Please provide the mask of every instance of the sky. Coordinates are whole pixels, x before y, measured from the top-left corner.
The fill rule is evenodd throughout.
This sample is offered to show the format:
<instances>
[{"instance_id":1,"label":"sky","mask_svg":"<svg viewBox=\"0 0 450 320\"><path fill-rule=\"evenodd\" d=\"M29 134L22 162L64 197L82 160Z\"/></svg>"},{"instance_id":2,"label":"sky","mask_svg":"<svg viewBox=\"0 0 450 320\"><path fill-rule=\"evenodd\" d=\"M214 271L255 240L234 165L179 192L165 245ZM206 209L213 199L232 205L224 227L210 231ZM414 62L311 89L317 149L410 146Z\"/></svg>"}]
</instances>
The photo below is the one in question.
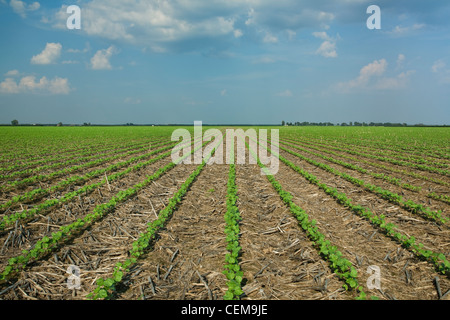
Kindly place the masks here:
<instances>
[{"instance_id":1,"label":"sky","mask_svg":"<svg viewBox=\"0 0 450 320\"><path fill-rule=\"evenodd\" d=\"M450 2L446 0L369 0L316 1L310 0L207 0L101 0L37 1L0 0L0 123L8 124L15 118L21 123L110 124L193 124L195 120L208 124L280 124L283 120L289 122L396 122L412 124L421 123L437 125L450 124ZM371 4L380 7L380 29L367 28L375 12L366 10ZM75 22L67 8L72 5L80 7L80 29L67 28Z\"/></svg>"}]
</instances>

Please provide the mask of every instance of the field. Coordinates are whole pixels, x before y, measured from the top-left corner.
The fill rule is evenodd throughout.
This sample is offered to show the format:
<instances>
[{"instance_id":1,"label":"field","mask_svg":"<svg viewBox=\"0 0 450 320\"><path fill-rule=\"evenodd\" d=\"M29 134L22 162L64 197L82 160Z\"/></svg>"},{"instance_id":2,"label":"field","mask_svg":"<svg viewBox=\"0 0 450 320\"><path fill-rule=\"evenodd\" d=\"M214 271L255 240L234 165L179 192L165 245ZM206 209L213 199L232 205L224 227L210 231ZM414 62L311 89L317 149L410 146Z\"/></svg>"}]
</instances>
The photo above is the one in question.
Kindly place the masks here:
<instances>
[{"instance_id":1,"label":"field","mask_svg":"<svg viewBox=\"0 0 450 320\"><path fill-rule=\"evenodd\" d=\"M279 129L279 145L270 140L267 152L278 145L279 169L275 175L261 175L265 164L249 162L261 155L247 139L246 164L233 164L222 158L224 164L172 163L171 153L180 141L170 141L175 127L4 127L0 128L0 299L9 300L81 299L212 300L232 299L251 300L293 300L414 299L427 300L450 299L450 143L449 128L317 127L277 127L264 129ZM217 157L221 141L203 140L203 147L212 146L205 156ZM217 127L225 134L227 127ZM194 127L185 127L193 134ZM234 149L234 157L241 150Z\"/></svg>"}]
</instances>

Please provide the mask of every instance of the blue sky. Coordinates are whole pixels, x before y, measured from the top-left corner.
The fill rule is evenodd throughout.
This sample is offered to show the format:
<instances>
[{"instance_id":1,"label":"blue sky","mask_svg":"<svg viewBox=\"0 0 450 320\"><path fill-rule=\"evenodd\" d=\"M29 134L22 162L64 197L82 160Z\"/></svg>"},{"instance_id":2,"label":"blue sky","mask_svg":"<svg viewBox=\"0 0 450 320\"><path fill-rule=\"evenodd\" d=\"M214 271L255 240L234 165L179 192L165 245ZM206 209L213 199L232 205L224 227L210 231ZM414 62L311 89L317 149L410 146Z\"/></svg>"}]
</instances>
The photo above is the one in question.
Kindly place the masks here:
<instances>
[{"instance_id":1,"label":"blue sky","mask_svg":"<svg viewBox=\"0 0 450 320\"><path fill-rule=\"evenodd\" d=\"M436 124L450 124L450 1L382 0L378 1L354 0L331 1L267 0L220 1L216 0L126 0L34 1L0 0L0 123L7 123L16 118L22 123L84 123L110 124L132 122L137 124L156 123L191 123L195 120L217 124L279 124L282 120L294 122L396 122ZM369 30L366 25L368 5L377 4L381 10L381 30ZM65 9L70 5L78 5L81 9L81 30L69 30L65 24L69 16Z\"/></svg>"}]
</instances>

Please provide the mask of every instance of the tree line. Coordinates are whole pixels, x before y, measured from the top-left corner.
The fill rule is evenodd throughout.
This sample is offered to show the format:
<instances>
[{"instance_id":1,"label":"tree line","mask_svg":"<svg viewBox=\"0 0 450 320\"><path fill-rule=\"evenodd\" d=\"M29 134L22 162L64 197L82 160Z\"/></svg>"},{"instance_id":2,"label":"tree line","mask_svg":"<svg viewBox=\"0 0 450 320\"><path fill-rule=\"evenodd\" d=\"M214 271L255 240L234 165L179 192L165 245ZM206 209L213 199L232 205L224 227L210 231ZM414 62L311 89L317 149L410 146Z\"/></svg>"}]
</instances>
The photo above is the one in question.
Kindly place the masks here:
<instances>
[{"instance_id":1,"label":"tree line","mask_svg":"<svg viewBox=\"0 0 450 320\"><path fill-rule=\"evenodd\" d=\"M287 122L283 120L281 124L283 126L372 126L395 127L401 127L414 126L418 127L425 126L430 126L421 123L412 125L408 125L407 123L375 122L365 123L367 122L344 122L335 124L330 122ZM442 125L445 126L447 125Z\"/></svg>"}]
</instances>

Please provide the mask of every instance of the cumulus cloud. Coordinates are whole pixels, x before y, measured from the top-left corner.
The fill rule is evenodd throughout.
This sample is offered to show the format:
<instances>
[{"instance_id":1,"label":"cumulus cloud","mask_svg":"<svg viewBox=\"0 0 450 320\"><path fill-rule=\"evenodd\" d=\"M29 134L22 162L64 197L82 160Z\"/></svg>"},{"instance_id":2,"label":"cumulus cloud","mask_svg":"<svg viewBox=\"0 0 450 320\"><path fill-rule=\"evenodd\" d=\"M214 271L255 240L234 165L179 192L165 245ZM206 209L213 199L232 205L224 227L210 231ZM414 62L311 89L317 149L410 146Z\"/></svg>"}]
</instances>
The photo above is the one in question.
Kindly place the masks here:
<instances>
[{"instance_id":1,"label":"cumulus cloud","mask_svg":"<svg viewBox=\"0 0 450 320\"><path fill-rule=\"evenodd\" d=\"M196 0L175 0L171 1L157 0L131 0L127 1L111 0L90 0L83 3L83 27L81 31L89 35L138 45L157 52L178 51L209 50L213 47L225 47L237 39L243 39L272 44L278 43L282 37L292 40L300 29L312 27L321 28L326 28L335 20L335 15L331 10L310 0L305 4L295 0L271 1L253 0L231 1L212 0L208 1ZM45 21L56 28L66 29L67 5L62 5L54 15Z\"/></svg>"},{"instance_id":2,"label":"cumulus cloud","mask_svg":"<svg viewBox=\"0 0 450 320\"><path fill-rule=\"evenodd\" d=\"M25 18L28 12L37 11L40 7L40 6L39 2L34 2L28 5L24 2L19 0L10 0L10 5L14 12L18 14L23 18Z\"/></svg>"},{"instance_id":3,"label":"cumulus cloud","mask_svg":"<svg viewBox=\"0 0 450 320\"><path fill-rule=\"evenodd\" d=\"M239 29L235 29L233 32L233 33L235 37L235 38L239 38L243 36L243 32Z\"/></svg>"},{"instance_id":4,"label":"cumulus cloud","mask_svg":"<svg viewBox=\"0 0 450 320\"><path fill-rule=\"evenodd\" d=\"M408 82L409 82L410 77L415 73L415 70L408 70L410 71L402 72L394 77L385 77L378 80L375 84L375 88L381 90L391 90L402 89L406 87Z\"/></svg>"},{"instance_id":5,"label":"cumulus cloud","mask_svg":"<svg viewBox=\"0 0 450 320\"><path fill-rule=\"evenodd\" d=\"M314 31L313 36L322 40L323 40L322 44L320 46L316 51L316 54L320 55L327 58L336 58L338 55L336 49L336 43L337 39L335 38L330 37L326 32L315 32Z\"/></svg>"},{"instance_id":6,"label":"cumulus cloud","mask_svg":"<svg viewBox=\"0 0 450 320\"><path fill-rule=\"evenodd\" d=\"M317 50L316 53L323 56L327 58L335 58L338 56L336 50L336 44L337 43L326 40L328 41L324 41L321 45Z\"/></svg>"},{"instance_id":7,"label":"cumulus cloud","mask_svg":"<svg viewBox=\"0 0 450 320\"><path fill-rule=\"evenodd\" d=\"M31 62L33 64L39 64L44 65L51 64L55 63L60 56L61 55L62 45L59 43L47 43L45 48L41 53L37 55L32 57Z\"/></svg>"},{"instance_id":8,"label":"cumulus cloud","mask_svg":"<svg viewBox=\"0 0 450 320\"><path fill-rule=\"evenodd\" d=\"M5 72L5 76L10 77L16 76L19 75L19 71L17 70L12 70L8 71L6 74Z\"/></svg>"},{"instance_id":9,"label":"cumulus cloud","mask_svg":"<svg viewBox=\"0 0 450 320\"><path fill-rule=\"evenodd\" d=\"M43 93L56 95L63 94L68 94L71 90L68 79L64 78L56 77L50 80L48 80L45 76L37 80L35 76L29 75L21 78L18 82L12 78L7 78L2 82L0 84L0 92L6 94L34 93Z\"/></svg>"},{"instance_id":10,"label":"cumulus cloud","mask_svg":"<svg viewBox=\"0 0 450 320\"><path fill-rule=\"evenodd\" d=\"M94 70L108 70L112 69L112 67L110 63L110 59L117 51L115 47L111 45L108 49L98 50L95 55L91 58L91 68Z\"/></svg>"},{"instance_id":11,"label":"cumulus cloud","mask_svg":"<svg viewBox=\"0 0 450 320\"><path fill-rule=\"evenodd\" d=\"M347 82L341 82L338 86L342 89L349 90L351 89L365 87L374 76L381 76L385 71L387 66L387 62L384 58L379 60L375 60L374 62L370 63L362 68L359 75L356 79L351 80Z\"/></svg>"},{"instance_id":12,"label":"cumulus cloud","mask_svg":"<svg viewBox=\"0 0 450 320\"><path fill-rule=\"evenodd\" d=\"M336 88L340 92L348 92L354 89L391 90L401 89L406 87L408 82L415 71L411 70L403 72L395 76L385 76L388 65L386 59L379 59L381 60L376 60L361 68L359 76L352 80L345 82L341 82L337 84Z\"/></svg>"}]
</instances>

